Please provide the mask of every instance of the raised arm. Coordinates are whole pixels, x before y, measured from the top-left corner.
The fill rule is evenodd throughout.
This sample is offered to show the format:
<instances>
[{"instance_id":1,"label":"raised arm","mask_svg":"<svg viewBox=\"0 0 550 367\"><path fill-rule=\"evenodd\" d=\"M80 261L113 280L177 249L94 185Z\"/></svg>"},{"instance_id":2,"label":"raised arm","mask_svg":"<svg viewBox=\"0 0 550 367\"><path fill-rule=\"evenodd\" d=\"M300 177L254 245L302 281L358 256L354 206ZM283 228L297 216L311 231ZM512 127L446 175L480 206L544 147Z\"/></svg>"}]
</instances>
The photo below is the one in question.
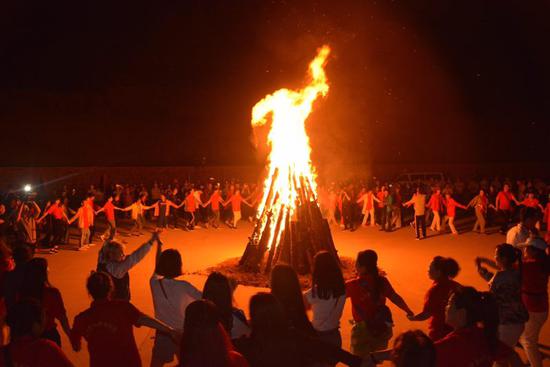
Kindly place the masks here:
<instances>
[{"instance_id":1,"label":"raised arm","mask_svg":"<svg viewBox=\"0 0 550 367\"><path fill-rule=\"evenodd\" d=\"M36 210L35 216L36 217L34 218L39 217L39 216L42 211L36 202L33 201L32 203L34 206Z\"/></svg>"},{"instance_id":2,"label":"raised arm","mask_svg":"<svg viewBox=\"0 0 550 367\"><path fill-rule=\"evenodd\" d=\"M156 266L158 265L162 251L162 248L163 244L159 237L158 236L156 243L157 241L157 244L155 256L155 267L153 271L153 277L156 273Z\"/></svg>"},{"instance_id":3,"label":"raised arm","mask_svg":"<svg viewBox=\"0 0 550 367\"><path fill-rule=\"evenodd\" d=\"M484 280L489 281L493 278L494 274L494 273L490 272L487 268L482 265L484 264L491 267L492 267L496 269L497 267L496 263L493 261L485 258L479 257L478 256L475 260L477 270L479 274Z\"/></svg>"},{"instance_id":4,"label":"raised arm","mask_svg":"<svg viewBox=\"0 0 550 367\"><path fill-rule=\"evenodd\" d=\"M17 218L17 222L19 222L21 219L23 208L25 204L21 203L18 212Z\"/></svg>"},{"instance_id":5,"label":"raised arm","mask_svg":"<svg viewBox=\"0 0 550 367\"><path fill-rule=\"evenodd\" d=\"M115 263L111 262L107 264L108 272L113 276L117 278L123 277L130 269L136 265L147 255L151 248L154 242L158 237L158 232L154 232L150 240L146 242L133 252L127 256L125 258L122 262Z\"/></svg>"}]
</instances>

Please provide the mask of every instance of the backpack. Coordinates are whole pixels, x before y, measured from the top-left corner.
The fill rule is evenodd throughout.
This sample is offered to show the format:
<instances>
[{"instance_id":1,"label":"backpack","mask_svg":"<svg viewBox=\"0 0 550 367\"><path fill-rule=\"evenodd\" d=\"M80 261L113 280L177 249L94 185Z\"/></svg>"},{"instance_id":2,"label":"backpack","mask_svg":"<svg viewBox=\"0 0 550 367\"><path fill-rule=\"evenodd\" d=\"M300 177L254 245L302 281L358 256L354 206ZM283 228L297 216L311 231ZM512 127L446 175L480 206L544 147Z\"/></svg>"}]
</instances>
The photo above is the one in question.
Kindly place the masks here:
<instances>
[{"instance_id":1,"label":"backpack","mask_svg":"<svg viewBox=\"0 0 550 367\"><path fill-rule=\"evenodd\" d=\"M367 328L374 336L378 336L386 333L389 328L393 325L393 319L391 311L387 305L383 304L379 304L376 309L372 318L369 318L365 315L361 315ZM364 280L360 280L358 283L360 287L367 291L374 302L374 297L371 290L368 285ZM361 312L357 308L356 310L361 314Z\"/></svg>"}]
</instances>

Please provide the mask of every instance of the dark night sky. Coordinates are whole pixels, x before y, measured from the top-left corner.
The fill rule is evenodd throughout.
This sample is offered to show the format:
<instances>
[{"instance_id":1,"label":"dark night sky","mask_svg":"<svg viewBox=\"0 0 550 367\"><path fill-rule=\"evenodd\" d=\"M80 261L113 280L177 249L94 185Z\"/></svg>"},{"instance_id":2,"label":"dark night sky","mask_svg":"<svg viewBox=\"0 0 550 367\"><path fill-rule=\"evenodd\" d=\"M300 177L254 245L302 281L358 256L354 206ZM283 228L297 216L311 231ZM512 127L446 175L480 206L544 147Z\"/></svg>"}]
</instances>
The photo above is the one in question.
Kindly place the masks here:
<instances>
[{"instance_id":1,"label":"dark night sky","mask_svg":"<svg viewBox=\"0 0 550 367\"><path fill-rule=\"evenodd\" d=\"M309 60L314 56L316 47L328 42L334 50L327 69L331 90L326 100L318 102L309 122L315 161L342 161L383 163L422 162L547 161L550 138L550 29L548 1L440 0L380 1L228 1L189 0L152 2L136 1L43 1L7 0L0 3L0 135L1 165L174 165L197 164L205 156L207 164L251 164L257 159L251 144L250 108L265 95L281 87L300 88Z\"/></svg>"}]
</instances>

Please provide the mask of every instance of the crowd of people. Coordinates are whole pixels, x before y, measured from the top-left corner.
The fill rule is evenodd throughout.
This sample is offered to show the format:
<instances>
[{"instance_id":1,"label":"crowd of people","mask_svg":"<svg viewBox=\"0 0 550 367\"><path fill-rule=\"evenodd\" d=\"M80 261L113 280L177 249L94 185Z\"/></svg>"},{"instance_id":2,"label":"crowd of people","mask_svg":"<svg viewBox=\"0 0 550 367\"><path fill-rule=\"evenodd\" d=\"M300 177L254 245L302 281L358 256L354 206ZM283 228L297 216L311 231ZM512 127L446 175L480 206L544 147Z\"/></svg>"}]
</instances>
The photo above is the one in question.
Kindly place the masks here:
<instances>
[{"instance_id":1,"label":"crowd of people","mask_svg":"<svg viewBox=\"0 0 550 367\"><path fill-rule=\"evenodd\" d=\"M410 221L419 239L426 236L426 214L428 207L433 214L430 228L439 232L447 222L453 234L456 208L473 208L480 234L484 232L489 211L494 210L506 238L495 249L495 259L475 258L479 275L488 282L488 292L480 291L454 281L461 268L454 259L442 256L434 257L427 271L433 285L426 292L424 308L415 314L378 266L378 253L367 248L356 256L356 278L345 281L337 260L329 252L318 252L314 258L310 289L303 292L296 271L287 264L277 264L271 269L270 292L258 292L250 298L248 316L233 303L234 280L219 272L210 273L201 291L182 277L182 256L176 248L163 249L162 230L171 227L189 231L198 227L215 228L224 222L231 228L236 227L240 218L254 219L254 207L261 196L260 186L229 183L221 185L210 182L205 185L153 185L150 191L138 186L115 186L106 192L91 186L82 197L74 190L64 190L41 209L40 196L6 197L8 209L2 207L2 243L0 247L0 322L9 328L9 338L1 332L0 366L73 366L62 350L59 329L66 334L74 351L80 351L86 339L91 366L142 366L133 331L134 325L156 329L151 365L155 367L175 363L179 366L208 367L334 366L339 362L351 366L372 366L387 360L398 367L413 366L521 366L522 362L515 348L521 344L532 367L543 366L538 343L541 330L548 316L548 277L550 273L550 260L547 242L542 237L548 206L535 184L520 190L505 182L498 191L477 187L475 196L440 183L415 187L373 183L374 190L360 184L328 185L319 187L319 201L328 221L347 230L361 224L378 225L383 230L391 230ZM42 247L54 253L57 246L68 241L68 226L77 220L80 231L78 250L93 244L96 215L105 214L106 229L99 236L101 240L97 263L85 285L92 300L90 307L69 320L61 291L48 281L48 261L37 254ZM130 270L151 253L155 253L155 267L149 279L154 315L147 315L133 305L130 290ZM389 343L393 336L393 317L387 299L406 314L410 321L428 322L428 335L417 329L397 335L391 348ZM131 253L125 253L124 236L145 235L145 221L154 221L151 237ZM351 341L344 343L339 331L345 302L351 303L353 322ZM131 221L131 229L117 232L119 220ZM412 207L409 220L406 207Z\"/></svg>"},{"instance_id":2,"label":"crowd of people","mask_svg":"<svg viewBox=\"0 0 550 367\"><path fill-rule=\"evenodd\" d=\"M78 250L86 250L98 238L114 238L120 221L126 228L122 235L139 236L148 224L161 229L169 228L189 231L199 228L218 228L222 225L235 229L241 219L254 221L257 207L262 198L262 184L246 183L230 180L219 183L209 179L205 184L174 180L169 185L155 183L148 188L144 185L113 185L103 189L92 185L84 189L71 188L67 185L50 193L41 189L34 193L25 193L15 190L3 194L0 206L0 236L56 252L59 245L67 244L71 238L71 227L78 228ZM430 181L414 183L389 183L376 180L321 184L318 188L318 202L323 215L331 225L354 231L361 226L376 227L381 231L392 232L410 224L415 230L417 240L426 238L428 228L435 233L444 233L459 234L456 224L456 218L471 216L476 218L471 231L486 233L488 228L496 225L504 235L517 219L522 208L532 208L536 214L536 228L547 227L550 222L550 186L539 180L513 180L496 178L491 180L451 181ZM102 234L95 230L97 218L108 227Z\"/></svg>"},{"instance_id":3,"label":"crowd of people","mask_svg":"<svg viewBox=\"0 0 550 367\"><path fill-rule=\"evenodd\" d=\"M453 183L432 181L413 185L409 184L402 185L376 182L372 185L356 184L332 185L320 188L319 199L325 216L329 223L339 225L345 230L355 230L360 225L377 227L382 231L391 232L409 223L414 227L417 240L427 237L427 223L431 222L429 227L432 232L445 232L447 224L453 236L459 234L454 221L459 215L457 208L465 211L471 208L475 216L475 222L471 230L484 234L487 228L495 224L499 225L501 234L505 234L512 223L519 215L521 208L533 208L537 214L537 228L544 221L546 226L550 221L550 187L540 180L532 181L518 180L514 186L509 179L503 180L496 179L492 180L471 181L467 187L459 180Z\"/></svg>"},{"instance_id":4,"label":"crowd of people","mask_svg":"<svg viewBox=\"0 0 550 367\"><path fill-rule=\"evenodd\" d=\"M87 279L86 286L92 302L89 308L79 313L69 323L61 292L48 281L48 263L45 258L33 256L32 248L22 243L11 250L2 244L2 320L9 328L9 342L3 341L0 351L0 366L73 366L62 350L58 323L76 352L82 349L82 340L86 339L91 367L125 366L136 367L142 365L132 328L140 325L156 330L151 363L155 367L175 363L179 366L210 367L334 366L339 362L349 366L373 366L389 359L394 366L432 367L437 366L523 366L515 347L520 343L532 367L543 366L538 344L539 335L548 315L547 283L550 272L550 259L546 242L533 231L525 242L514 245L505 243L496 246L494 259L475 258L480 277L489 282L489 292L482 292L453 280L461 269L455 259L437 256L430 263L428 274L434 284L427 290L423 310L415 314L378 266L378 253L369 249L359 252L356 259L356 278L345 281L338 262L330 252L321 251L315 255L310 289L303 292L296 272L287 264L277 264L271 271L270 292L260 292L252 296L249 303L249 318L233 304L234 280L219 272L212 272L201 291L182 278L182 257L177 249L164 249L160 231L155 231L150 239L130 254L125 254L123 245L116 239L107 238L99 252L97 267ZM149 280L155 316L148 316L131 303L129 271L154 249L156 265ZM393 318L387 300L403 311L411 321L428 321L428 335L418 330L407 331L397 336L392 347L388 349L393 333ZM349 351L344 348L339 329L345 303L349 300L352 306L353 325ZM306 312L312 310L311 321Z\"/></svg>"}]
</instances>

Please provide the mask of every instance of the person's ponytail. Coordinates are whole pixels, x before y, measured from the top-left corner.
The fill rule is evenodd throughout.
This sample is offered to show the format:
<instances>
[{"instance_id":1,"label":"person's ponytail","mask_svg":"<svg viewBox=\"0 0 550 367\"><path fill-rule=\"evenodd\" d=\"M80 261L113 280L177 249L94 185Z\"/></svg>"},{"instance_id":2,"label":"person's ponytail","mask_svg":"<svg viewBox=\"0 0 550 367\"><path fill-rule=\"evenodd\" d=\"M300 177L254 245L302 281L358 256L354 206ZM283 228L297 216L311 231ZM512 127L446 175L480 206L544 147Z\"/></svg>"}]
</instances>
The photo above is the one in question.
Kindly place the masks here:
<instances>
[{"instance_id":1,"label":"person's ponytail","mask_svg":"<svg viewBox=\"0 0 550 367\"><path fill-rule=\"evenodd\" d=\"M444 260L444 264L443 264L445 274L448 278L453 279L457 276L460 270L460 267L457 261L452 258L445 258Z\"/></svg>"},{"instance_id":2,"label":"person's ponytail","mask_svg":"<svg viewBox=\"0 0 550 367\"><path fill-rule=\"evenodd\" d=\"M450 279L454 279L458 274L460 270L460 267L457 261L452 258L446 258L441 256L437 256L432 259L432 264L436 270L440 273L442 277Z\"/></svg>"}]
</instances>

